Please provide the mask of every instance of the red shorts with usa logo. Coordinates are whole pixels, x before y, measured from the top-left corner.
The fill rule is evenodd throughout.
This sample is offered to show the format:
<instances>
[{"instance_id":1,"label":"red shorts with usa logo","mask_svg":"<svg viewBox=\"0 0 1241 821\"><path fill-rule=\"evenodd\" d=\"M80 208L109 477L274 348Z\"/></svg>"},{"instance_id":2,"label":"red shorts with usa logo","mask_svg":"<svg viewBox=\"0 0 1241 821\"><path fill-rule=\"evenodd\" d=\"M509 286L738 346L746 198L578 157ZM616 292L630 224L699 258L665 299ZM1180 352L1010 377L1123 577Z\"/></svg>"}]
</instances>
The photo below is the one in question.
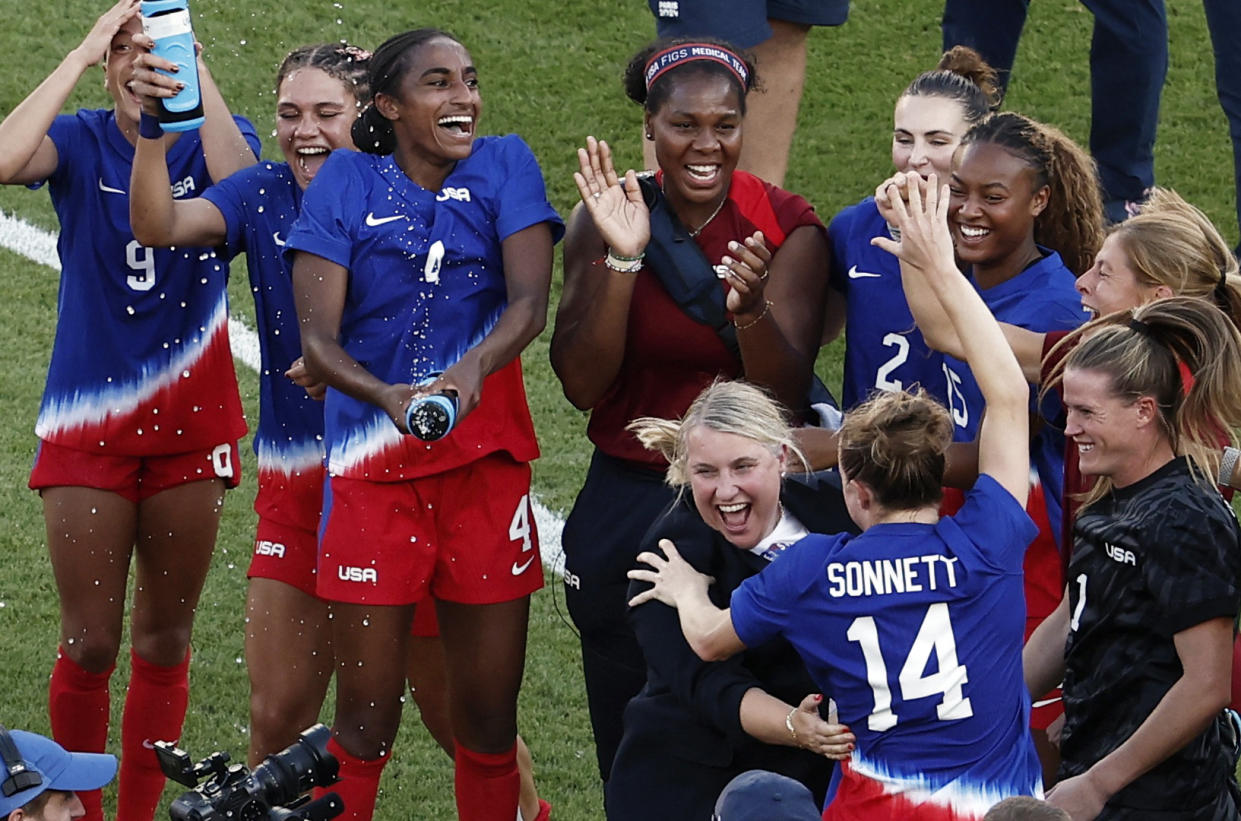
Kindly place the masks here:
<instances>
[{"instance_id":1,"label":"red shorts with usa logo","mask_svg":"<svg viewBox=\"0 0 1241 821\"><path fill-rule=\"evenodd\" d=\"M251 562L247 574L248 578L266 578L286 583L312 596L316 594L316 566L318 550L318 533L326 470L319 466L312 470L290 473L259 468L259 487L254 507L259 516L259 520Z\"/></svg>"},{"instance_id":2,"label":"red shorts with usa logo","mask_svg":"<svg viewBox=\"0 0 1241 821\"><path fill-rule=\"evenodd\" d=\"M81 450L41 440L28 483L30 489L40 491L45 488L61 486L87 487L115 493L136 504L166 490L197 481L221 478L229 489L237 487L240 481L241 469L237 442L227 442L206 450L164 455L132 456Z\"/></svg>"},{"instance_id":3,"label":"red shorts with usa logo","mask_svg":"<svg viewBox=\"0 0 1241 821\"><path fill-rule=\"evenodd\" d=\"M526 596L543 585L538 539L529 498L530 466L498 451L462 467L431 476L390 483L331 477L325 502L316 587L317 595L331 601L393 605L419 603L428 597L465 604L499 603Z\"/></svg>"}]
</instances>

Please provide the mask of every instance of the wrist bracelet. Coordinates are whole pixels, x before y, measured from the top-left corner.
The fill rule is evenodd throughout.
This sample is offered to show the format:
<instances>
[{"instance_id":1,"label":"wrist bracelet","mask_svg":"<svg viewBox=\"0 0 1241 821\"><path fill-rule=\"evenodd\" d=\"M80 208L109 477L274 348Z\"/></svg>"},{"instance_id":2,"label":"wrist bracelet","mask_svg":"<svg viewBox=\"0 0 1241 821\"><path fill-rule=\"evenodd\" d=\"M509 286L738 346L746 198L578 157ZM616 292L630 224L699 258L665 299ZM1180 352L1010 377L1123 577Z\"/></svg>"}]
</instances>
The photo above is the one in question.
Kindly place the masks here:
<instances>
[{"instance_id":1,"label":"wrist bracelet","mask_svg":"<svg viewBox=\"0 0 1241 821\"><path fill-rule=\"evenodd\" d=\"M614 260L620 262L634 262L643 259L645 255L645 251L640 252L637 256L627 256L616 253L609 245L607 255Z\"/></svg>"},{"instance_id":2,"label":"wrist bracelet","mask_svg":"<svg viewBox=\"0 0 1241 821\"><path fill-rule=\"evenodd\" d=\"M635 273L643 267L644 252L636 257L616 256L610 247L604 259L604 263L607 268L613 271L621 273Z\"/></svg>"},{"instance_id":3,"label":"wrist bracelet","mask_svg":"<svg viewBox=\"0 0 1241 821\"><path fill-rule=\"evenodd\" d=\"M139 137L147 139L159 139L163 137L165 133L157 116L149 114L145 111L141 111L139 120L138 127Z\"/></svg>"},{"instance_id":4,"label":"wrist bracelet","mask_svg":"<svg viewBox=\"0 0 1241 821\"><path fill-rule=\"evenodd\" d=\"M773 304L770 300L765 300L762 310L753 320L743 325L737 324L734 315L734 326L738 331L748 329L759 323L768 313Z\"/></svg>"},{"instance_id":5,"label":"wrist bracelet","mask_svg":"<svg viewBox=\"0 0 1241 821\"><path fill-rule=\"evenodd\" d=\"M1233 475L1238 461L1241 456L1241 450L1228 445L1224 450L1219 469L1218 484L1224 487L1230 487Z\"/></svg>"},{"instance_id":6,"label":"wrist bracelet","mask_svg":"<svg viewBox=\"0 0 1241 821\"><path fill-rule=\"evenodd\" d=\"M785 725L791 735L794 742L798 743L798 737L792 722L792 717L798 708L795 707L789 711L785 719Z\"/></svg>"}]
</instances>

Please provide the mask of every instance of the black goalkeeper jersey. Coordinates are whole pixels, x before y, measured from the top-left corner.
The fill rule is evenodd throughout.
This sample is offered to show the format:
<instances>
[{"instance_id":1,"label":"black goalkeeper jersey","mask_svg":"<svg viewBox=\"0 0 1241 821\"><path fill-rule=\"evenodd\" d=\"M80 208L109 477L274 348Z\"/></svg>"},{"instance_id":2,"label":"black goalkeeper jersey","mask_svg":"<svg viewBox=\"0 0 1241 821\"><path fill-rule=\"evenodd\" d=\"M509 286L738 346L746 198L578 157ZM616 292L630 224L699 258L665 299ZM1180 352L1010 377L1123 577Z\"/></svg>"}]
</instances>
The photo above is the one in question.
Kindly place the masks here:
<instances>
[{"instance_id":1,"label":"black goalkeeper jersey","mask_svg":"<svg viewBox=\"0 0 1241 821\"><path fill-rule=\"evenodd\" d=\"M1082 773L1129 738L1183 673L1173 640L1174 634L1217 617L1235 618L1241 608L1241 530L1231 509L1215 488L1196 481L1185 458L1178 458L1133 485L1117 490L1080 513L1074 527L1074 547L1068 577L1071 622L1067 641L1064 692L1066 720L1062 741L1061 779ZM1175 754L1113 796L1101 818L1153 817L1145 811L1170 810L1153 818L1233 818L1235 813L1221 815L1217 799L1228 795L1233 774L1231 757L1221 739L1222 718Z\"/></svg>"}]
</instances>

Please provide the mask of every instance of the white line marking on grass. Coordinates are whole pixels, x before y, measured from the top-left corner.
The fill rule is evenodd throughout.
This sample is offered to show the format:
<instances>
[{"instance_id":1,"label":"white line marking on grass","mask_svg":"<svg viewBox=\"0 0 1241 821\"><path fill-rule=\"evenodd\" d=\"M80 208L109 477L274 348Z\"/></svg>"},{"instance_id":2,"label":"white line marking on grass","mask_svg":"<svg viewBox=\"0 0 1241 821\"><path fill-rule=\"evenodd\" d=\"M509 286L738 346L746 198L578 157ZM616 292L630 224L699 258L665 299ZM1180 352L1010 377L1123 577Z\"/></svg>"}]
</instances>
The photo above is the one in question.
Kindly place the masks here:
<instances>
[{"instance_id":1,"label":"white line marking on grass","mask_svg":"<svg viewBox=\"0 0 1241 821\"><path fill-rule=\"evenodd\" d=\"M0 211L0 245L37 263L59 272L60 264L56 248L56 236L20 218ZM564 561L561 546L561 538L564 522L559 516L532 497L532 505L539 534L542 563L558 579L562 573ZM234 357L257 374L260 368L259 344L257 334L241 319L230 317L229 322L230 343Z\"/></svg>"}]
</instances>

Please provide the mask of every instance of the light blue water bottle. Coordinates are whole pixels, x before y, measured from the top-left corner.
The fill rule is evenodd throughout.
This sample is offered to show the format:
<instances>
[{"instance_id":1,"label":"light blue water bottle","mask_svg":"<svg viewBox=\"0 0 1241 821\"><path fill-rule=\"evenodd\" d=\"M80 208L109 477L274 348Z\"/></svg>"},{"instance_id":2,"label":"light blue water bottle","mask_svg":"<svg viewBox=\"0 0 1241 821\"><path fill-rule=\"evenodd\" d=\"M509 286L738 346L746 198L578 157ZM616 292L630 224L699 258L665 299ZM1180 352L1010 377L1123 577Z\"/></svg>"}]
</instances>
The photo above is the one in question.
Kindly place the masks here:
<instances>
[{"instance_id":1,"label":"light blue water bottle","mask_svg":"<svg viewBox=\"0 0 1241 821\"><path fill-rule=\"evenodd\" d=\"M205 120L197 67L194 37L191 24L187 0L143 0L141 7L144 32L155 41L154 54L177 64L180 70L174 74L160 70L162 74L175 78L185 85L173 98L161 99L160 122L165 131L187 131L200 127Z\"/></svg>"}]
</instances>

